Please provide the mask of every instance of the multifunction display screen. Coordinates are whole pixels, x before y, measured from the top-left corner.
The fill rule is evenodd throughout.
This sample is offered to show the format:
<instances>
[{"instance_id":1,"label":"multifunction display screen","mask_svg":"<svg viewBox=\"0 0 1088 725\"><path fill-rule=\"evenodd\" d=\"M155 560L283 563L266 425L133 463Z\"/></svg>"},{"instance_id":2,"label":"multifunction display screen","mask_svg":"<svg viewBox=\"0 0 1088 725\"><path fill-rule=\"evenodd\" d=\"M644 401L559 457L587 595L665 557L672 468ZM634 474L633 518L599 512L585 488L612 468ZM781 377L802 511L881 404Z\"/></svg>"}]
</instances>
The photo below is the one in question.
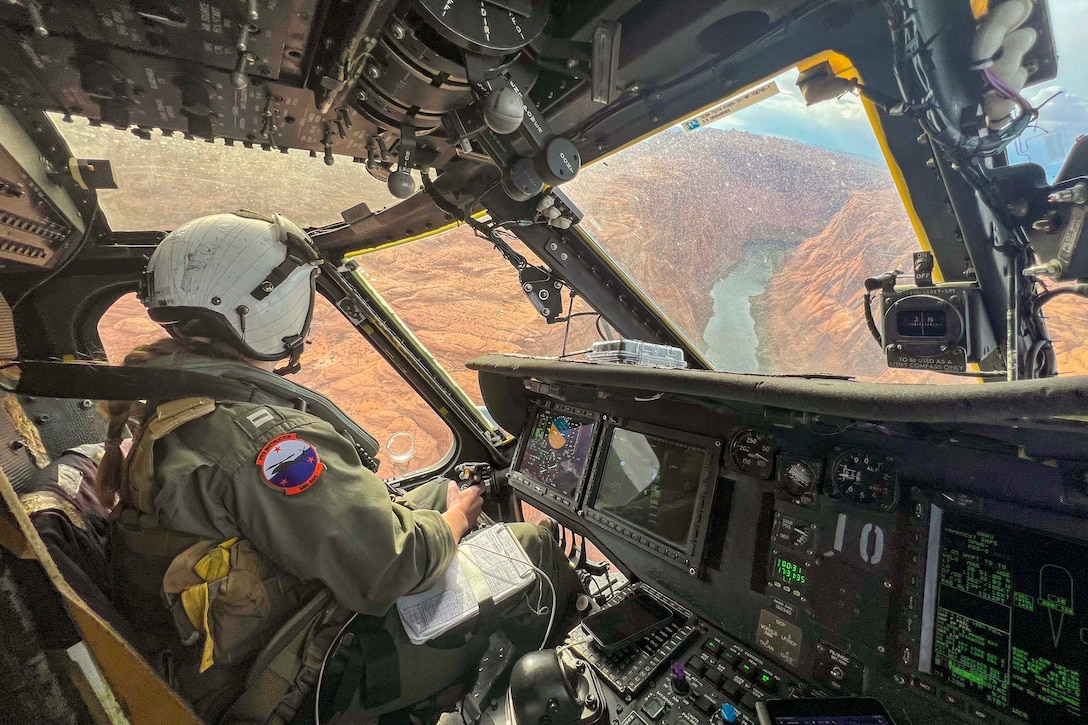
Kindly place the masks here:
<instances>
[{"instance_id":1,"label":"multifunction display screen","mask_svg":"<svg viewBox=\"0 0 1088 725\"><path fill-rule=\"evenodd\" d=\"M693 520L703 481L707 450L624 428L615 428L612 433L593 507L598 511L682 549L689 548L693 536Z\"/></svg>"},{"instance_id":2,"label":"multifunction display screen","mask_svg":"<svg viewBox=\"0 0 1088 725\"><path fill-rule=\"evenodd\" d=\"M593 420L569 414L543 410L539 412L531 429L517 470L524 475L533 479L566 497L573 497L586 472L592 449L595 424Z\"/></svg>"},{"instance_id":3,"label":"multifunction display screen","mask_svg":"<svg viewBox=\"0 0 1088 725\"><path fill-rule=\"evenodd\" d=\"M932 633L932 651L924 656L920 664L939 677L996 708L1036 723L1078 723L1086 715L1085 700L1088 683L1083 670L1088 667L1088 548L1029 531L934 508L933 525L939 524L939 549L930 539L930 559L927 563L927 606L923 623L923 638Z\"/></svg>"}]
</instances>

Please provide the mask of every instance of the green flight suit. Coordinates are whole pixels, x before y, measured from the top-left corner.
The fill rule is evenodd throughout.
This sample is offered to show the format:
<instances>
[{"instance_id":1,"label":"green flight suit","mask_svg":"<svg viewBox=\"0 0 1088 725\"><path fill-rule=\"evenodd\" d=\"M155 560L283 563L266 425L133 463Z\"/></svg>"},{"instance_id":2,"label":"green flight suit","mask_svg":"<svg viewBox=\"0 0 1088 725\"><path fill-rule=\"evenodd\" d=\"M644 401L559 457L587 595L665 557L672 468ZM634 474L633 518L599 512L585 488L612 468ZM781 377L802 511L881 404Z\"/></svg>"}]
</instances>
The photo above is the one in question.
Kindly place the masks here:
<instances>
[{"instance_id":1,"label":"green flight suit","mask_svg":"<svg viewBox=\"0 0 1088 725\"><path fill-rule=\"evenodd\" d=\"M453 537L440 512L445 508L446 479L435 480L394 501L383 482L362 465L353 445L323 420L291 408L254 403L219 402L211 413L181 425L154 443L152 463L157 490L151 504L159 527L217 541L239 537L249 541L256 550L302 580L320 580L344 608L385 619L381 623L397 649L400 675L399 696L387 703L353 702L351 707L389 712L435 695L475 667L488 639L477 636L458 649L410 645L393 606L400 595L426 590L442 576L456 550ZM576 582L568 563L547 530L532 524L513 524L512 529L530 556L555 585L560 615ZM182 694L188 696L186 682L192 683L192 700L211 697L202 715L216 718L231 699L222 692L230 684L212 684L217 664L203 674L180 679ZM529 614L528 600L538 602L536 587L520 600L522 609L501 612L521 626L522 635L542 636L549 617ZM304 453L281 474L274 463L277 446ZM128 602L127 610L162 607L162 602ZM151 582L140 582L145 592ZM543 602L551 601L545 588Z\"/></svg>"}]
</instances>

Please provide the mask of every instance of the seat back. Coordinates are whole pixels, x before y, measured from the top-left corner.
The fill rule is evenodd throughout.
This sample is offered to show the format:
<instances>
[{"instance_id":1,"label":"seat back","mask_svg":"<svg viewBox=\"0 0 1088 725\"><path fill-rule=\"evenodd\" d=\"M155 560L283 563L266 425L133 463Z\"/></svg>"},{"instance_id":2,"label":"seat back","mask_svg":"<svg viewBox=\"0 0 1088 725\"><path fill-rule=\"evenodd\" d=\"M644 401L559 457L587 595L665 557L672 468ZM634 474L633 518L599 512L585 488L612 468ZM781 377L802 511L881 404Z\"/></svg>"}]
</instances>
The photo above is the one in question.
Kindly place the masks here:
<instances>
[{"instance_id":1,"label":"seat back","mask_svg":"<svg viewBox=\"0 0 1088 725\"><path fill-rule=\"evenodd\" d=\"M66 582L20 503L19 498L6 475L0 469L0 497L4 505L0 515L0 529L6 547L18 556L35 558L41 565L51 584L60 595L70 616L81 634L87 650L104 681L94 694L112 722L151 723L169 722L184 725L199 725L200 721L188 706L167 685L128 642L90 607Z\"/></svg>"},{"instance_id":2,"label":"seat back","mask_svg":"<svg viewBox=\"0 0 1088 725\"><path fill-rule=\"evenodd\" d=\"M46 448L36 427L13 396L7 395L0 402L4 407L0 416L0 449L7 447L19 455L0 457L0 544L19 560L36 559L52 587L59 595L83 642L68 649L68 654L76 666L66 668L75 686L66 689L79 692L96 721L116 723L199 725L200 720L177 694L172 691L136 650L75 591L64 578L25 510L9 474L14 475L21 485L49 462ZM0 360L18 360L11 309L0 294ZM55 713L56 702L43 703L35 718L41 721L76 722L75 713ZM10 594L12 602L25 601L23 585ZM63 444L63 448L93 441L74 440ZM32 711L39 703L24 703L22 709ZM3 368L0 375L11 378L11 368ZM30 635L34 626L23 616ZM55 701L64 701L63 693L57 691ZM4 561L3 573L8 576L11 570Z\"/></svg>"}]
</instances>

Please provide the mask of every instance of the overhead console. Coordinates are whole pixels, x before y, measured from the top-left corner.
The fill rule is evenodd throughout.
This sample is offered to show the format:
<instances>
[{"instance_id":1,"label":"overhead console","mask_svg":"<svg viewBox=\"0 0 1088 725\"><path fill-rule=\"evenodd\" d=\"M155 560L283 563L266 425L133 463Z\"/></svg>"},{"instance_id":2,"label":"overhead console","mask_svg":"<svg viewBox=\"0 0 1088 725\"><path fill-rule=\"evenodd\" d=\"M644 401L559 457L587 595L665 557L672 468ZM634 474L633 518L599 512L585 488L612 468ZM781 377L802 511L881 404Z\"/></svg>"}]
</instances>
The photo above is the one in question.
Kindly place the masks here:
<instances>
[{"instance_id":1,"label":"overhead console","mask_svg":"<svg viewBox=\"0 0 1088 725\"><path fill-rule=\"evenodd\" d=\"M951 393L860 385L843 381L806 381L518 359L514 366L495 356L475 363L486 376L505 376L509 386L488 378L488 407L505 426L510 405L528 409L510 479L521 497L592 540L638 584L606 602L608 607L635 593L653 597L673 613L669 624L620 651L602 651L581 629L572 633L568 646L607 685L610 717L626 725L674 725L714 721L754 723L757 702L776 697L863 695L879 697L898 721L1071 723L1081 721L1088 706L1088 523L1087 457L1081 424L1059 425L1053 418L1028 420L1045 402L1055 411L1084 393L1084 381L1005 387L1021 414L1006 427L999 422L1014 414L981 386L962 386ZM940 417L989 417L989 423L941 422ZM930 395L928 413L917 406Z\"/></svg>"},{"instance_id":2,"label":"overhead console","mask_svg":"<svg viewBox=\"0 0 1088 725\"><path fill-rule=\"evenodd\" d=\"M537 104L552 102L594 82L593 100L604 105L615 99L620 27L609 14L623 11L603 5L587 15L560 7L556 18L544 0L481 3L465 0L329 3L312 0L258 0L218 2L108 0L74 1L0 3L0 103L27 114L25 121L40 123L39 111L47 110L125 129L147 140L153 132L274 150L303 149L333 165L338 155L360 162L398 198L407 198L419 188L412 171L444 167L456 157L499 167L507 194L521 201L576 177L582 163L578 148L552 128ZM558 23L581 38L544 36L546 25L554 33ZM593 15L597 27L581 28Z\"/></svg>"}]
</instances>

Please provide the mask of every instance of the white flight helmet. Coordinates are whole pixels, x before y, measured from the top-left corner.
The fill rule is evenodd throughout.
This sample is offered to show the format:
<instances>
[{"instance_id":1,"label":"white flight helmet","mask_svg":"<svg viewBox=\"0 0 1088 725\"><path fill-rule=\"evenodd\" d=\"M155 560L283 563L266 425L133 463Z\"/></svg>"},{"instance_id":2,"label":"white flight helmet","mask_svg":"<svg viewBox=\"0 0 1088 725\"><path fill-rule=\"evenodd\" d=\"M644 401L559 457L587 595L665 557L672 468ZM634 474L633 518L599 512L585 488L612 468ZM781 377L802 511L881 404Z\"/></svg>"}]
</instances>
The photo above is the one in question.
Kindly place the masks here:
<instances>
[{"instance_id":1,"label":"white flight helmet","mask_svg":"<svg viewBox=\"0 0 1088 725\"><path fill-rule=\"evenodd\" d=\"M139 296L152 318L176 338L209 338L225 342L250 359L268 361L289 358L289 364L277 373L296 372L315 303L315 280L321 259L309 236L296 225L278 215L267 217L243 211L235 213L206 216L186 223L167 235L152 254L141 282Z\"/></svg>"}]
</instances>

